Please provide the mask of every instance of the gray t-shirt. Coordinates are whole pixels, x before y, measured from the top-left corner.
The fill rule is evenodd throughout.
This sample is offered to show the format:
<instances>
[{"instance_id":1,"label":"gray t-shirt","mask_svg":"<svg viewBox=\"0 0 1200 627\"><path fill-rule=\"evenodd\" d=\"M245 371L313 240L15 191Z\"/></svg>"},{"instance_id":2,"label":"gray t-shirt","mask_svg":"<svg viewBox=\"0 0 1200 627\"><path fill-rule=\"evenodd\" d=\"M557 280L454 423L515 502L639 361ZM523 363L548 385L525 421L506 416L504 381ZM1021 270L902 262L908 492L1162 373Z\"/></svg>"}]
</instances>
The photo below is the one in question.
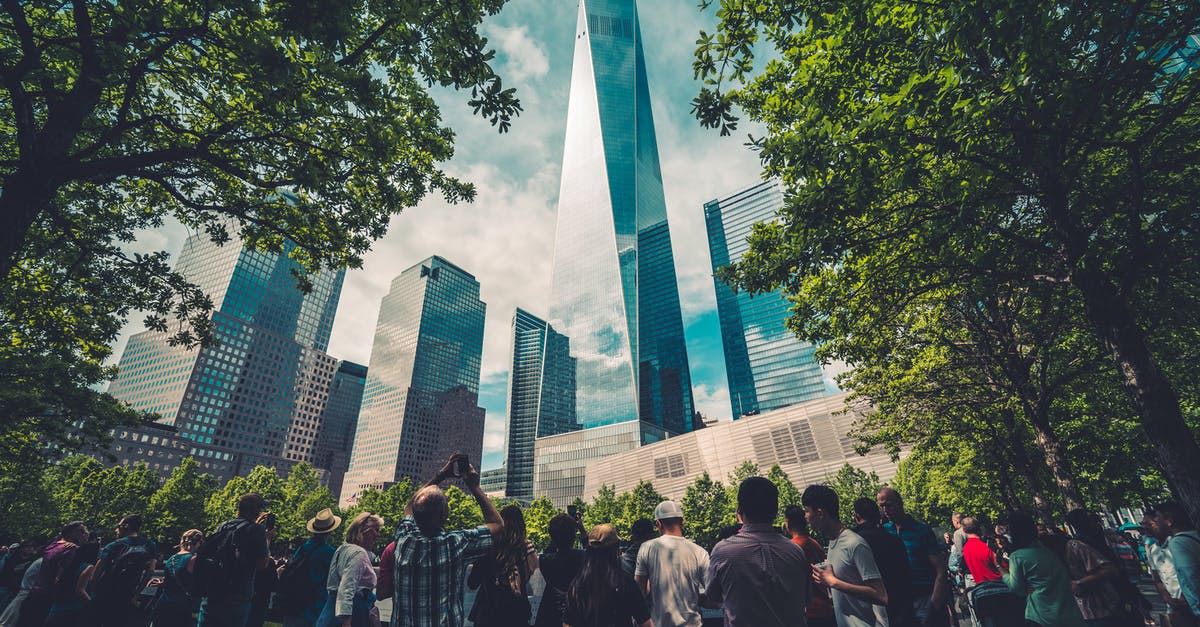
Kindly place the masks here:
<instances>
[{"instance_id":1,"label":"gray t-shirt","mask_svg":"<svg viewBox=\"0 0 1200 627\"><path fill-rule=\"evenodd\" d=\"M651 615L654 627L700 627L702 623L699 601L699 595L705 588L710 555L702 548L684 537L665 535L644 543L638 551L634 573L635 577L645 577L649 579Z\"/></svg>"},{"instance_id":2,"label":"gray t-shirt","mask_svg":"<svg viewBox=\"0 0 1200 627\"><path fill-rule=\"evenodd\" d=\"M837 578L852 584L863 585L868 581L882 580L870 547L862 537L849 529L843 529L839 535L828 545L827 560ZM886 609L882 606L876 606L869 601L838 590L831 590L835 617L839 627L871 627L887 625Z\"/></svg>"}]
</instances>

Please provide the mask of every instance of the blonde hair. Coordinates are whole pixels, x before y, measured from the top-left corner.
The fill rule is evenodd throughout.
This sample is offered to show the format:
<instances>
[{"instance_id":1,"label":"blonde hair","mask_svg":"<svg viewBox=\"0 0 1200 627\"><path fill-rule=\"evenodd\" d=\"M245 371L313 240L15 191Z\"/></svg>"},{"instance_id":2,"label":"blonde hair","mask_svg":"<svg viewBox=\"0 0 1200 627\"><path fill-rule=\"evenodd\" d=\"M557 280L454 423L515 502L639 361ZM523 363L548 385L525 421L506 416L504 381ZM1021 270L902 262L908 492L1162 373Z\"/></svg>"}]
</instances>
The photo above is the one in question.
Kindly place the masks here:
<instances>
[{"instance_id":1,"label":"blonde hair","mask_svg":"<svg viewBox=\"0 0 1200 627\"><path fill-rule=\"evenodd\" d=\"M382 527L384 523L384 519L380 516L369 512L362 512L355 516L346 529L345 542L361 545L363 526L369 522L373 522Z\"/></svg>"},{"instance_id":2,"label":"blonde hair","mask_svg":"<svg viewBox=\"0 0 1200 627\"><path fill-rule=\"evenodd\" d=\"M204 542L204 533L197 529L191 529L186 531L181 535L180 542L180 548L185 550L192 551Z\"/></svg>"}]
</instances>

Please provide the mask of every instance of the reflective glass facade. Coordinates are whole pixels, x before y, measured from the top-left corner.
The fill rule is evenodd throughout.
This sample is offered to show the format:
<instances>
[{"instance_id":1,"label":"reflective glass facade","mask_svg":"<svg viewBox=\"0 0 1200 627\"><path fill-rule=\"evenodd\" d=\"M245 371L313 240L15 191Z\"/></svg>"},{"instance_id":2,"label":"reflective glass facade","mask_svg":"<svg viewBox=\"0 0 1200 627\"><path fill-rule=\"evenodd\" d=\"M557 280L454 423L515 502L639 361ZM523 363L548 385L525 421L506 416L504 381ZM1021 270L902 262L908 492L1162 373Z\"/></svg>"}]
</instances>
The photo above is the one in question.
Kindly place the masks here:
<instances>
[{"instance_id":1,"label":"reflective glass facade","mask_svg":"<svg viewBox=\"0 0 1200 627\"><path fill-rule=\"evenodd\" d=\"M348 468L368 369L362 365L343 360L338 365L328 392L328 401L320 418L321 428L318 433L316 444L315 465L328 471L325 481L335 499L339 497L345 474Z\"/></svg>"},{"instance_id":2,"label":"reflective glass facade","mask_svg":"<svg viewBox=\"0 0 1200 627\"><path fill-rule=\"evenodd\" d=\"M558 213L550 324L570 339L571 354L576 360L576 416L582 428L640 420L647 442L660 432L684 433L693 429L693 401L675 271L637 13L634 0L581 0L579 7Z\"/></svg>"},{"instance_id":3,"label":"reflective glass facade","mask_svg":"<svg viewBox=\"0 0 1200 627\"><path fill-rule=\"evenodd\" d=\"M325 353L344 275L341 271L313 276L313 288L307 295L298 289L292 272L299 268L286 254L272 255L245 249L236 241L220 246L198 233L186 241L176 269L207 292L214 304L213 329L217 344L196 350L168 345L166 334L149 331L132 336L119 363L119 375L110 388L111 394L140 410L160 413L163 423L175 426L178 438L189 443L189 454L196 457L205 470L221 478L246 473L256 465L274 466L284 471L302 460L322 469L315 447L338 361Z\"/></svg>"},{"instance_id":4,"label":"reflective glass facade","mask_svg":"<svg viewBox=\"0 0 1200 627\"><path fill-rule=\"evenodd\" d=\"M569 339L557 332L543 320L519 308L514 313L512 328L512 360L509 378L505 462L507 473L505 492L508 497L527 502L534 498L534 438L556 435L579 429L575 411L576 361L570 354Z\"/></svg>"},{"instance_id":5,"label":"reflective glass facade","mask_svg":"<svg viewBox=\"0 0 1200 627\"><path fill-rule=\"evenodd\" d=\"M769 411L823 396L825 392L822 370L813 355L814 347L797 339L785 326L790 304L779 291L756 295L738 292L714 278L733 418ZM783 204L783 194L777 182L770 181L755 185L732 195L706 203L704 208L713 270L738 260L746 253L752 225L757 222L772 221Z\"/></svg>"},{"instance_id":6,"label":"reflective glass facade","mask_svg":"<svg viewBox=\"0 0 1200 627\"><path fill-rule=\"evenodd\" d=\"M409 268L396 277L381 304L351 460L341 494L342 503L352 502L365 487L383 487L408 476L419 484L431 477L455 451L468 454L477 465L482 453L484 409L477 406L485 311L486 305L479 299L480 285L472 275L436 255Z\"/></svg>"}]
</instances>

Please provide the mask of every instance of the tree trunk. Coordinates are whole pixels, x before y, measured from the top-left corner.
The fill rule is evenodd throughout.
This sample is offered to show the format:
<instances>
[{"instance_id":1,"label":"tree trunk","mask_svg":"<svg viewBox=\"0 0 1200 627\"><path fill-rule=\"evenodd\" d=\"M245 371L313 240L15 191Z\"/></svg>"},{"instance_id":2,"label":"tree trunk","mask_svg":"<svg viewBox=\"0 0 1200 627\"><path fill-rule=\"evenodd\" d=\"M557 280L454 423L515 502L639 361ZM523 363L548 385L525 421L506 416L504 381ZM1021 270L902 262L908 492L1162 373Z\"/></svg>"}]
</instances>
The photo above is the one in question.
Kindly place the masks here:
<instances>
[{"instance_id":1,"label":"tree trunk","mask_svg":"<svg viewBox=\"0 0 1200 627\"><path fill-rule=\"evenodd\" d=\"M1053 431L1045 410L1040 407L1032 407L1027 403L1023 403L1026 417L1034 431L1034 440L1045 456L1045 462L1063 499L1064 505L1067 511L1085 508L1085 503L1077 483L1064 445Z\"/></svg>"},{"instance_id":2,"label":"tree trunk","mask_svg":"<svg viewBox=\"0 0 1200 627\"><path fill-rule=\"evenodd\" d=\"M1002 411L1006 425L1006 430L1009 436L1010 462L1013 468L1026 484L1038 515L1044 524L1054 525L1054 512L1042 489L1042 484L1035 471L1027 453L1025 440L1022 429L1018 426L1012 413L1006 409Z\"/></svg>"},{"instance_id":3,"label":"tree trunk","mask_svg":"<svg viewBox=\"0 0 1200 627\"><path fill-rule=\"evenodd\" d=\"M54 192L47 183L46 177L21 166L6 180L3 188L0 192L0 220L5 226L0 231L0 279L6 278L20 257L20 251L24 246L30 228L41 212L51 200Z\"/></svg>"},{"instance_id":4,"label":"tree trunk","mask_svg":"<svg viewBox=\"0 0 1200 627\"><path fill-rule=\"evenodd\" d=\"M1129 306L1113 284L1098 272L1081 266L1072 275L1072 281L1083 297L1086 314L1115 361L1125 389L1140 414L1142 425L1153 448L1158 462L1175 496L1187 509L1194 520L1200 520L1200 448L1193 433L1184 420L1178 398L1169 379L1159 368L1147 345L1145 333L1136 322Z\"/></svg>"}]
</instances>

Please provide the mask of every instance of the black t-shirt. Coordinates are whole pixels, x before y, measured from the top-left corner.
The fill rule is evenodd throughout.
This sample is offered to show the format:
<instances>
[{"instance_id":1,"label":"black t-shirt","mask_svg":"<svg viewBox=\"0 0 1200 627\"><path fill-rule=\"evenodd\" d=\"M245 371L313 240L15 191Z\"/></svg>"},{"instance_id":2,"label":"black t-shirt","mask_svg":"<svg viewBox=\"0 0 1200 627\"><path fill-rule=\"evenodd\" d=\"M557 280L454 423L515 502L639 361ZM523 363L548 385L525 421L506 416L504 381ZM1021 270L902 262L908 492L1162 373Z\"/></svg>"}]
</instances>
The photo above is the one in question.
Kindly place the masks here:
<instances>
[{"instance_id":1,"label":"black t-shirt","mask_svg":"<svg viewBox=\"0 0 1200 627\"><path fill-rule=\"evenodd\" d=\"M888 593L888 609L889 617L897 616L896 612L907 612L912 605L911 577L907 553L902 539L879 526L863 526L852 529L866 541L873 554L883 582Z\"/></svg>"},{"instance_id":2,"label":"black t-shirt","mask_svg":"<svg viewBox=\"0 0 1200 627\"><path fill-rule=\"evenodd\" d=\"M232 541L237 553L237 559L228 574L230 578L230 594L249 597L253 594L255 574L262 559L268 555L268 548L265 530L261 525L239 519L233 519L222 524L217 530L218 532L228 527L241 526L233 531Z\"/></svg>"},{"instance_id":3,"label":"black t-shirt","mask_svg":"<svg viewBox=\"0 0 1200 627\"><path fill-rule=\"evenodd\" d=\"M562 618L566 603L566 592L581 567L585 551L578 549L569 549L542 554L539 558L539 569L547 583L542 600L539 606L535 623L536 627L561 627L563 622Z\"/></svg>"},{"instance_id":4,"label":"black t-shirt","mask_svg":"<svg viewBox=\"0 0 1200 627\"><path fill-rule=\"evenodd\" d=\"M596 622L585 621L577 607L568 600L562 621L574 627L629 627L633 625L640 625L650 619L649 607L646 600L632 578L622 574L618 588L613 591L609 599L601 604L600 615Z\"/></svg>"}]
</instances>

